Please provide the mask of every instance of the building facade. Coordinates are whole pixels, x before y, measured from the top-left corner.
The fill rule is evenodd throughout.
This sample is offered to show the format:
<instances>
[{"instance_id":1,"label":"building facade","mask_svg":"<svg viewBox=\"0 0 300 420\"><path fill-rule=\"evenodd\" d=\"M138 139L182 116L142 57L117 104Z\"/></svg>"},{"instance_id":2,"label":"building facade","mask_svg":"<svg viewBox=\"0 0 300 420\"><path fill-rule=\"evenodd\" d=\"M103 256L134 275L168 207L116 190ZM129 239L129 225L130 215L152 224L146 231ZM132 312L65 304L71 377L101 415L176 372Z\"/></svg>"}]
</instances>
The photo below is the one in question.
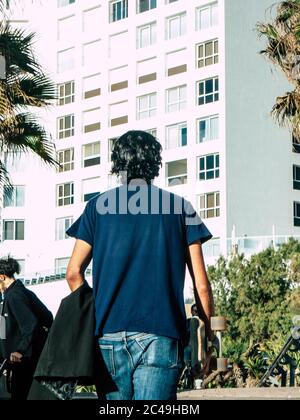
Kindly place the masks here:
<instances>
[{"instance_id":1,"label":"building facade","mask_svg":"<svg viewBox=\"0 0 300 420\"><path fill-rule=\"evenodd\" d=\"M9 252L22 262L24 276L28 279L58 279L64 274L74 241L66 238L65 231L81 213L87 201L95 195L117 185L117 180L110 175L110 154L114 139L130 129L148 130L158 138L163 148L163 166L156 184L190 200L215 237L203 247L207 264L213 263L220 254L227 255L234 248L247 253L258 251L269 245L279 243L291 236L300 236L300 149L293 142L288 131L278 127L269 115L275 98L289 88L280 73L273 75L269 65L258 53L263 47L255 31L255 24L270 17L268 10L273 0L238 0L68 0L60 0L27 5L21 12L22 19L17 19L17 13L8 17L14 24L25 25L38 33L37 52L58 88L58 103L41 115L55 142L60 168L57 172L29 156L23 157L13 163L6 159L16 190L12 201L2 203L1 215L2 233L0 253L4 255Z\"/></svg>"}]
</instances>

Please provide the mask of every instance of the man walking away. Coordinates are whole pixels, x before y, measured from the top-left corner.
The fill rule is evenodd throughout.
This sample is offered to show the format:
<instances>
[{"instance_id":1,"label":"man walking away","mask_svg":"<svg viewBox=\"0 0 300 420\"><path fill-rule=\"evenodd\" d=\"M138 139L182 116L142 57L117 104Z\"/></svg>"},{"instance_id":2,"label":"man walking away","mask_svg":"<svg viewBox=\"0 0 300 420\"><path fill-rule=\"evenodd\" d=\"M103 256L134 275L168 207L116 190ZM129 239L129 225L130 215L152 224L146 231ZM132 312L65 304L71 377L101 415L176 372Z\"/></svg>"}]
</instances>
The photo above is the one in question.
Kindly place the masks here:
<instances>
[{"instance_id":1,"label":"man walking away","mask_svg":"<svg viewBox=\"0 0 300 420\"><path fill-rule=\"evenodd\" d=\"M213 299L202 256L202 244L212 236L191 205L184 199L154 186L152 182L159 173L162 160L160 143L151 135L142 131L130 131L115 141L112 156L112 173L122 177L122 186L101 194L90 201L81 217L71 227L67 233L77 239L67 271L67 280L72 291L76 290L83 283L85 270L93 257L93 285L96 315L96 330L102 355L114 385L108 382L102 386L108 400L176 400L177 383L183 366L183 347L186 331L186 319L183 293L186 265L188 264L194 283L195 296L199 314L205 322L207 337L211 335L209 321L213 313Z\"/></svg>"}]
</instances>

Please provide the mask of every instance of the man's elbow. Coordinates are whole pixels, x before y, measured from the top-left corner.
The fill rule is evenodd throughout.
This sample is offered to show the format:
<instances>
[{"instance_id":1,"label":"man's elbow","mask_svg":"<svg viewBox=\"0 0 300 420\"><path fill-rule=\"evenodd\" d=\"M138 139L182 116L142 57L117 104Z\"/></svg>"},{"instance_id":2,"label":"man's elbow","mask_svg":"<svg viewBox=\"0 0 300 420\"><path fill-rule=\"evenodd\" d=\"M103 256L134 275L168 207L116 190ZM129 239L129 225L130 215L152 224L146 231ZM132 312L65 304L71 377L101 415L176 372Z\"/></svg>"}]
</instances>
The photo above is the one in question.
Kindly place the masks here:
<instances>
[{"instance_id":1,"label":"man's elbow","mask_svg":"<svg viewBox=\"0 0 300 420\"><path fill-rule=\"evenodd\" d=\"M69 285L74 285L78 283L78 282L82 282L82 273L79 267L68 267L66 274L66 279Z\"/></svg>"}]
</instances>

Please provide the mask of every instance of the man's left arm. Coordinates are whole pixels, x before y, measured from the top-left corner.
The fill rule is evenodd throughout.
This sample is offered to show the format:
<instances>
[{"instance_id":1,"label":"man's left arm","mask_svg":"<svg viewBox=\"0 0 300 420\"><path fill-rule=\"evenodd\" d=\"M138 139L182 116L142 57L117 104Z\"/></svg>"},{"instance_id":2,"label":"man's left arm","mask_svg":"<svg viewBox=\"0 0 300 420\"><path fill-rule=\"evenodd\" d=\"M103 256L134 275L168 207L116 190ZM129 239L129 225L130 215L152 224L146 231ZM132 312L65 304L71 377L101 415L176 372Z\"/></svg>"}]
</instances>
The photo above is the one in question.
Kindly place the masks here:
<instances>
[{"instance_id":1,"label":"man's left arm","mask_svg":"<svg viewBox=\"0 0 300 420\"><path fill-rule=\"evenodd\" d=\"M72 292L76 290L83 284L84 280L84 273L90 262L92 258L92 246L88 243L82 240L77 239L74 247L72 255L67 268L66 278L69 286Z\"/></svg>"}]
</instances>

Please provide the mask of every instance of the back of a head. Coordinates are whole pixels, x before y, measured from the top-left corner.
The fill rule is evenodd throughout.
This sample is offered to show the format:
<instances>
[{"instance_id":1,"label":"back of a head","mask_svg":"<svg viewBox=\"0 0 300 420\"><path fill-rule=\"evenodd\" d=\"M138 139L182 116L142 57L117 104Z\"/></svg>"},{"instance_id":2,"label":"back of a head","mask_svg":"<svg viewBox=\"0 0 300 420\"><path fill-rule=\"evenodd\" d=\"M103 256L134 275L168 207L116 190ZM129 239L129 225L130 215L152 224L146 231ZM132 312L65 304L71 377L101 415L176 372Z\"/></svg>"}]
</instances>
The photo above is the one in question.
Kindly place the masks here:
<instances>
[{"instance_id":1,"label":"back of a head","mask_svg":"<svg viewBox=\"0 0 300 420\"><path fill-rule=\"evenodd\" d=\"M126 133L116 140L114 144L111 158L112 158L113 165L111 173L118 176L122 173L126 172L128 182L134 179L144 179L149 185L153 179L159 175L159 171L162 165L162 159L161 154L162 148L160 143L149 133L142 131L134 131L134 130Z\"/></svg>"},{"instance_id":2,"label":"back of a head","mask_svg":"<svg viewBox=\"0 0 300 420\"><path fill-rule=\"evenodd\" d=\"M19 274L20 272L20 266L17 260L8 256L9 257L1 258L0 261L0 275L3 275L9 278L13 278L15 274Z\"/></svg>"}]
</instances>

